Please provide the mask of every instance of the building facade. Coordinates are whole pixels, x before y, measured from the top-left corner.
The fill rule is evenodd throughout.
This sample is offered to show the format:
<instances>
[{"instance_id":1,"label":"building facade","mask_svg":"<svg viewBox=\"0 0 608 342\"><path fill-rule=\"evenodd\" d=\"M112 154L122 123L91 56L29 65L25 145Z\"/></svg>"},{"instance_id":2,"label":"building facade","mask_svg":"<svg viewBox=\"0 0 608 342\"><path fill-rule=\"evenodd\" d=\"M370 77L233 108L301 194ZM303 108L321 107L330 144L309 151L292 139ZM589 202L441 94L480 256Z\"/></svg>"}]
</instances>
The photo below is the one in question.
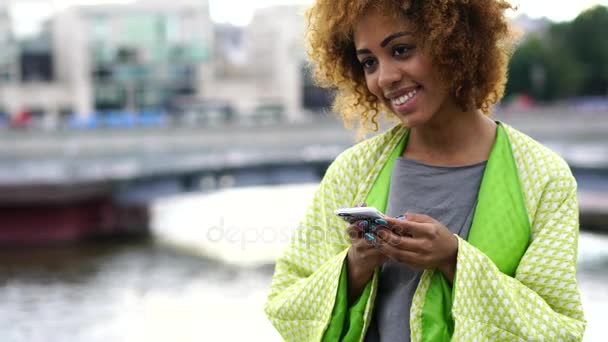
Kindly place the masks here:
<instances>
[{"instance_id":1,"label":"building facade","mask_svg":"<svg viewBox=\"0 0 608 342\"><path fill-rule=\"evenodd\" d=\"M93 113L117 110L142 111L164 108L178 97L200 97L202 79L210 59L213 34L212 25L206 0L175 0L171 1L147 0L123 5L102 5L71 7L54 15L39 37L32 38L15 44L10 34L10 17L7 10L0 10L0 107L13 114L24 109L44 112L51 117L57 117L61 113L72 113L85 118Z\"/></svg>"},{"instance_id":2,"label":"building facade","mask_svg":"<svg viewBox=\"0 0 608 342\"><path fill-rule=\"evenodd\" d=\"M0 9L0 85L0 108L14 114L25 109L45 113L50 122L56 122L66 113L85 119L96 113L102 115L116 111L142 112L160 109L184 113L189 107L199 112L220 108L224 113L241 117L275 115L285 120L294 121L308 118L307 113L329 105L327 94L314 86L309 77L304 44L304 8L297 6L277 6L257 10L248 27L213 26L207 0L141 0L133 3L71 7L55 14L39 36L17 44L10 34L10 17Z\"/></svg>"},{"instance_id":3,"label":"building facade","mask_svg":"<svg viewBox=\"0 0 608 342\"><path fill-rule=\"evenodd\" d=\"M317 111L330 103L326 92L321 91L312 84L307 68L308 64L304 42L304 8L299 6L276 6L257 10L248 26L243 28L223 26L216 26L216 42L214 64L214 77L206 79L204 97L228 103L244 116L265 114L263 112L278 113L284 120L295 121L310 119L310 111ZM321 101L306 101L312 97Z\"/></svg>"},{"instance_id":4,"label":"building facade","mask_svg":"<svg viewBox=\"0 0 608 342\"><path fill-rule=\"evenodd\" d=\"M97 111L128 110L133 112L164 108L178 97L196 97L200 95L205 69L210 67L212 39L212 26L206 1L181 0L168 2L162 1L143 1L125 5L88 6L72 9L58 16L54 25L57 59L57 72L61 79L78 89L77 113L85 114Z\"/></svg>"},{"instance_id":5,"label":"building facade","mask_svg":"<svg viewBox=\"0 0 608 342\"><path fill-rule=\"evenodd\" d=\"M0 5L0 116L6 116L10 109L6 107L5 94L5 89L18 82L19 73L18 52L18 46L12 31L12 23L10 15L9 17L8 4L9 3L3 2Z\"/></svg>"},{"instance_id":6,"label":"building facade","mask_svg":"<svg viewBox=\"0 0 608 342\"><path fill-rule=\"evenodd\" d=\"M12 23L8 11L8 6L5 4L0 4L0 84L10 82L16 79L18 67L17 60L17 46L12 31Z\"/></svg>"}]
</instances>

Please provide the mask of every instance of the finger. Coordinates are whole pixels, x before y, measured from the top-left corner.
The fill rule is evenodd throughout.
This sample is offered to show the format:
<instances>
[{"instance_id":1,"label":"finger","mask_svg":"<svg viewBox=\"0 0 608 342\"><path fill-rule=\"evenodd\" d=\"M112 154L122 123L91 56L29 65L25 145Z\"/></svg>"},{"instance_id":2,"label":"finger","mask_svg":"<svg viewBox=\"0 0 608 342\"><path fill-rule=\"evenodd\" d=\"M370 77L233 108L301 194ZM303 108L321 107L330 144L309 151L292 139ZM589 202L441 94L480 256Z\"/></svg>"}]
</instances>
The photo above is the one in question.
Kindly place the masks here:
<instances>
[{"instance_id":1,"label":"finger","mask_svg":"<svg viewBox=\"0 0 608 342\"><path fill-rule=\"evenodd\" d=\"M384 219L387 221L387 227L396 234L404 236L410 235L408 227L407 229L406 221L400 220L400 219L388 217Z\"/></svg>"},{"instance_id":2,"label":"finger","mask_svg":"<svg viewBox=\"0 0 608 342\"><path fill-rule=\"evenodd\" d=\"M396 233L403 236L433 236L436 234L435 221L431 223L427 222L422 222L406 220L399 220L395 218L387 218L389 225L393 228L392 230Z\"/></svg>"},{"instance_id":3,"label":"finger","mask_svg":"<svg viewBox=\"0 0 608 342\"><path fill-rule=\"evenodd\" d=\"M388 257L394 260L408 265L417 268L423 268L424 262L421 256L417 253L412 251L406 250L401 249L397 247L381 241L378 244L380 251Z\"/></svg>"},{"instance_id":4,"label":"finger","mask_svg":"<svg viewBox=\"0 0 608 342\"><path fill-rule=\"evenodd\" d=\"M394 218L387 218L388 225L394 233L403 236L413 236L426 235L429 228L429 223L416 222Z\"/></svg>"},{"instance_id":5,"label":"finger","mask_svg":"<svg viewBox=\"0 0 608 342\"><path fill-rule=\"evenodd\" d=\"M368 220L361 220L356 223L351 225L347 227L347 231L352 240L358 239L362 239L375 246L376 238L375 233L377 226L372 223L370 224Z\"/></svg>"},{"instance_id":6,"label":"finger","mask_svg":"<svg viewBox=\"0 0 608 342\"><path fill-rule=\"evenodd\" d=\"M405 221L403 225L410 236L416 237L425 236L434 236L436 232L435 223L425 223L409 221Z\"/></svg>"},{"instance_id":7,"label":"finger","mask_svg":"<svg viewBox=\"0 0 608 342\"><path fill-rule=\"evenodd\" d=\"M374 255L378 253L377 242L377 238L376 236L376 241L372 242L364 238L358 239L353 241L352 244L356 250L357 253L361 255Z\"/></svg>"},{"instance_id":8,"label":"finger","mask_svg":"<svg viewBox=\"0 0 608 342\"><path fill-rule=\"evenodd\" d=\"M407 236L403 236L396 234L389 230L384 229L378 232L378 244L387 245L403 250L415 252L417 253L424 252L425 250L423 245L424 241Z\"/></svg>"},{"instance_id":9,"label":"finger","mask_svg":"<svg viewBox=\"0 0 608 342\"><path fill-rule=\"evenodd\" d=\"M354 224L349 226L348 225L347 232L348 234L351 239L351 240L360 239L361 239L363 235L363 231L356 225Z\"/></svg>"},{"instance_id":10,"label":"finger","mask_svg":"<svg viewBox=\"0 0 608 342\"><path fill-rule=\"evenodd\" d=\"M351 229L358 230L362 232L365 232L373 228L371 222L370 224L369 220L357 220L359 221L355 221L346 229Z\"/></svg>"},{"instance_id":11,"label":"finger","mask_svg":"<svg viewBox=\"0 0 608 342\"><path fill-rule=\"evenodd\" d=\"M370 227L371 229L371 224L369 220L363 219L365 220L359 220L355 222L355 226L356 226L362 231L367 231Z\"/></svg>"},{"instance_id":12,"label":"finger","mask_svg":"<svg viewBox=\"0 0 608 342\"><path fill-rule=\"evenodd\" d=\"M364 236L364 240L366 240L370 246L375 248L377 247L378 239L379 239L375 233L373 232L365 232L363 238Z\"/></svg>"},{"instance_id":13,"label":"finger","mask_svg":"<svg viewBox=\"0 0 608 342\"><path fill-rule=\"evenodd\" d=\"M403 214L405 216L406 220L410 222L431 223L435 222L436 220L429 216L424 214L409 212L407 212Z\"/></svg>"}]
</instances>

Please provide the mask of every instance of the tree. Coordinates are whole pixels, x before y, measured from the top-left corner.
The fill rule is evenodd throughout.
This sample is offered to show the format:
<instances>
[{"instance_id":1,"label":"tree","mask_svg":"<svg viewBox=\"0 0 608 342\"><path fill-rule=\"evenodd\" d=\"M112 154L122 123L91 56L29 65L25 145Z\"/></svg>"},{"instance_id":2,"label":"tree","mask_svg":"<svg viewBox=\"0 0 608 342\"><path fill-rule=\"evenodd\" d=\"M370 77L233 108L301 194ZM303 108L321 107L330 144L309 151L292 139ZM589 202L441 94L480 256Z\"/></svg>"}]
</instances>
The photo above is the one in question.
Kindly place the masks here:
<instances>
[{"instance_id":1,"label":"tree","mask_svg":"<svg viewBox=\"0 0 608 342\"><path fill-rule=\"evenodd\" d=\"M509 69L509 80L507 86L507 95L526 93L537 99L548 101L564 98L588 95L608 95L608 35L604 32L608 25L608 7L596 6L582 13L573 22L553 24L543 35L531 35L518 46L510 62Z\"/></svg>"},{"instance_id":2,"label":"tree","mask_svg":"<svg viewBox=\"0 0 608 342\"><path fill-rule=\"evenodd\" d=\"M531 37L522 43L517 49L512 57L509 68L509 74L507 86L507 95L524 93L530 95L535 98L544 98L544 82L541 76L536 76L536 81L532 74L540 75L544 73L543 48L543 42L537 37Z\"/></svg>"},{"instance_id":3,"label":"tree","mask_svg":"<svg viewBox=\"0 0 608 342\"><path fill-rule=\"evenodd\" d=\"M596 6L579 15L572 23L566 33L566 38L568 42L572 47L578 61L584 65L586 73L583 88L583 92L588 95L608 95L608 37L606 29L608 28L608 7Z\"/></svg>"}]
</instances>

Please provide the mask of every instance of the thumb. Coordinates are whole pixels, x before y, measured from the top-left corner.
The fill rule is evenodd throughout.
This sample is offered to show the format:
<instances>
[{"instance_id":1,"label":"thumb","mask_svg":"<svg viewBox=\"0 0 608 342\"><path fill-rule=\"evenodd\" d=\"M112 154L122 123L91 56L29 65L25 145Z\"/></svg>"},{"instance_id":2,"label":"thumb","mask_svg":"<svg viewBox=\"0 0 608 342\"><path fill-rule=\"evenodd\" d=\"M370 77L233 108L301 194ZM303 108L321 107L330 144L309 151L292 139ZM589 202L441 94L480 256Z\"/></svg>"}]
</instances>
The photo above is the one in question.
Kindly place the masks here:
<instances>
[{"instance_id":1,"label":"thumb","mask_svg":"<svg viewBox=\"0 0 608 342\"><path fill-rule=\"evenodd\" d=\"M414 222L425 223L430 223L435 222L433 221L435 220L427 215L417 213L407 212L405 214L404 212L405 220L406 220Z\"/></svg>"}]
</instances>

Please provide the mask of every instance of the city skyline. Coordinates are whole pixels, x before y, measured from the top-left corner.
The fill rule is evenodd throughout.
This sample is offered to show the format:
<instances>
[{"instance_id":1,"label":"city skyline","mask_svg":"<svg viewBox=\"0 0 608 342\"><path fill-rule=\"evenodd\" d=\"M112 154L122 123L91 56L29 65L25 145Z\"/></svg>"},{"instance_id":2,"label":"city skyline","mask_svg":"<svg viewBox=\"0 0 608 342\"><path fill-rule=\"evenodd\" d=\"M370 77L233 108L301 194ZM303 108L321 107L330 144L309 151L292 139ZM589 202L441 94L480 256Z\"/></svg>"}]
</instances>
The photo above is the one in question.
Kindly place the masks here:
<instances>
[{"instance_id":1,"label":"city skyline","mask_svg":"<svg viewBox=\"0 0 608 342\"><path fill-rule=\"evenodd\" d=\"M11 13L15 18L14 28L17 36L25 36L34 34L42 22L51 16L53 12L61 10L71 6L78 5L106 4L111 3L117 4L133 2L137 0L21 0L11 9ZM309 5L315 0L208 0L212 20L217 23L226 23L243 27L249 23L255 10L260 8L279 5ZM553 21L566 21L571 20L582 11L595 5L601 5L608 6L608 0L581 0L577 2L566 2L554 7L553 1L541 0L511 0L512 4L519 5L519 11L508 13L512 17L523 14L533 18L546 17ZM27 16L28 20L21 20ZM202 3L206 0L197 0Z\"/></svg>"}]
</instances>

